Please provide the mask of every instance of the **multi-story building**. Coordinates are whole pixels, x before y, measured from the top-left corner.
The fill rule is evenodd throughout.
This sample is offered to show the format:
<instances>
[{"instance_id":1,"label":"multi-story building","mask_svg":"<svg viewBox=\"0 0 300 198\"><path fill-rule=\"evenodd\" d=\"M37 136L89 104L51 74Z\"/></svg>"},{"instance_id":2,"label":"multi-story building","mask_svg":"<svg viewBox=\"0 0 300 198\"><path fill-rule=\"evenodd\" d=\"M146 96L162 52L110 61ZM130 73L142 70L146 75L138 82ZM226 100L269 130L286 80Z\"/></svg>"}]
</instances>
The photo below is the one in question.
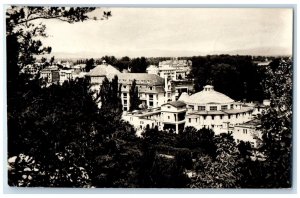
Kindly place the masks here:
<instances>
[{"instance_id":1,"label":"multi-story building","mask_svg":"<svg viewBox=\"0 0 300 198\"><path fill-rule=\"evenodd\" d=\"M82 71L75 68L74 69L60 70L59 73L59 79L60 77L59 83L62 84L66 81L75 80L77 78L84 78L86 74L86 72L82 72Z\"/></svg>"},{"instance_id":2,"label":"multi-story building","mask_svg":"<svg viewBox=\"0 0 300 198\"><path fill-rule=\"evenodd\" d=\"M52 67L49 67L42 69L40 75L41 73L41 75L40 79L41 78L48 84L56 83L58 84L60 80L58 67L54 67L56 66Z\"/></svg>"},{"instance_id":3,"label":"multi-story building","mask_svg":"<svg viewBox=\"0 0 300 198\"><path fill-rule=\"evenodd\" d=\"M154 74L159 75L159 70L158 66L154 65L149 65L151 66L148 66L146 70L148 74Z\"/></svg>"},{"instance_id":4,"label":"multi-story building","mask_svg":"<svg viewBox=\"0 0 300 198\"><path fill-rule=\"evenodd\" d=\"M253 147L259 147L261 140L261 132L256 128L259 124L253 113L258 105L250 105L235 101L229 97L221 93L214 90L213 86L207 84L202 91L189 96L186 92L182 93L178 100L179 101L171 101L161 105L158 111L152 112L156 116L144 116L148 111L141 111L137 113L127 114L125 118L123 118L132 124L141 131L148 124L149 127L158 126L160 130L171 130L177 133L185 128L183 127L191 126L197 129L206 128L212 129L217 134L231 132L236 142L245 141L249 141ZM264 104L268 104L267 100Z\"/></svg>"},{"instance_id":5,"label":"multi-story building","mask_svg":"<svg viewBox=\"0 0 300 198\"><path fill-rule=\"evenodd\" d=\"M114 67L108 64L104 61L103 61L101 65L98 65L87 73L86 76L90 78L91 88L94 91L99 91L100 87L105 77L109 78L108 77L110 74L110 76L119 75L121 72Z\"/></svg>"},{"instance_id":6,"label":"multi-story building","mask_svg":"<svg viewBox=\"0 0 300 198\"><path fill-rule=\"evenodd\" d=\"M118 80L120 85L122 85L121 89L122 95L121 97L124 111L128 111L129 110L130 98L129 93L132 83L135 78L136 81L136 87L138 88L139 98L142 104L140 105L149 108L156 108L161 106L164 102L164 80L158 76L153 74L139 73L120 73L118 76ZM111 79L114 77L110 74L107 78Z\"/></svg>"},{"instance_id":7,"label":"multi-story building","mask_svg":"<svg viewBox=\"0 0 300 198\"><path fill-rule=\"evenodd\" d=\"M161 106L164 102L164 79L154 74L138 73L122 73L112 66L105 63L97 66L89 72L86 76L89 76L92 85L91 89L95 90L99 90L102 83L106 76L109 80L112 80L116 74L118 77L118 81L121 86L121 90L122 94L121 96L123 108L124 112L129 110L130 98L129 93L132 83L135 78L136 82L136 87L138 88L139 98L142 103L141 105L147 108L155 108Z\"/></svg>"},{"instance_id":8,"label":"multi-story building","mask_svg":"<svg viewBox=\"0 0 300 198\"><path fill-rule=\"evenodd\" d=\"M62 84L66 81L68 81L72 79L73 79L73 75L72 74L73 70L61 70L59 71L60 81L59 79L60 84Z\"/></svg>"},{"instance_id":9,"label":"multi-story building","mask_svg":"<svg viewBox=\"0 0 300 198\"><path fill-rule=\"evenodd\" d=\"M171 101L161 106L161 121L163 129L164 130L171 130L178 134L179 130L183 130L185 125L185 119L187 108L186 110L186 105L184 102L180 101Z\"/></svg>"},{"instance_id":10,"label":"multi-story building","mask_svg":"<svg viewBox=\"0 0 300 198\"><path fill-rule=\"evenodd\" d=\"M165 102L173 101L177 100L181 93L186 92L188 93L193 92L194 88L193 89L194 83L192 79L187 79L187 75L189 74L191 69L192 63L190 60L180 60L173 58L175 59L164 61L159 62L159 66L151 65L147 68L147 73L150 74L154 74L159 76L165 79Z\"/></svg>"},{"instance_id":11,"label":"multi-story building","mask_svg":"<svg viewBox=\"0 0 300 198\"><path fill-rule=\"evenodd\" d=\"M169 79L176 80L185 79L190 72L191 70L192 62L189 60L179 60L176 58L172 58L174 59L159 62L158 71L158 75L164 78L166 77Z\"/></svg>"},{"instance_id":12,"label":"multi-story building","mask_svg":"<svg viewBox=\"0 0 300 198\"><path fill-rule=\"evenodd\" d=\"M207 128L213 129L216 134L230 131L232 132L235 125L249 121L252 119L253 108L245 105L239 102L235 102L234 100L227 96L221 93L214 90L212 85L205 86L203 91L194 94L186 97L184 101L187 105L187 110L188 108L186 119L186 126L192 126L196 128L196 129Z\"/></svg>"}]
</instances>

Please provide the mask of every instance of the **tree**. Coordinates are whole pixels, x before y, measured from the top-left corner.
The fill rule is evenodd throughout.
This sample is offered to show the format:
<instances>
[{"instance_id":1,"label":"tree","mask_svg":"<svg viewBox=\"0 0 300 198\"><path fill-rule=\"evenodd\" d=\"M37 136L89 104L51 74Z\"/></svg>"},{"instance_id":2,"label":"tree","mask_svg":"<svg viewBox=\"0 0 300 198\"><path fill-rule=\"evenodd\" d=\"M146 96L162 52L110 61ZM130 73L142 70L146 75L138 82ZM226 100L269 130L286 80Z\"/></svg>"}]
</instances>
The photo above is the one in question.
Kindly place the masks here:
<instances>
[{"instance_id":1,"label":"tree","mask_svg":"<svg viewBox=\"0 0 300 198\"><path fill-rule=\"evenodd\" d=\"M248 142L241 141L240 142L237 146L238 149L241 157L245 159L250 159L250 158L252 154L252 150L250 142L246 141Z\"/></svg>"},{"instance_id":2,"label":"tree","mask_svg":"<svg viewBox=\"0 0 300 198\"><path fill-rule=\"evenodd\" d=\"M203 128L199 130L197 130L193 127L186 127L183 132L178 135L177 137L178 143L177 142L178 147L188 148L195 151L204 153L210 155L211 157L215 157L216 153L216 146L214 140L215 136L213 131L210 129Z\"/></svg>"},{"instance_id":3,"label":"tree","mask_svg":"<svg viewBox=\"0 0 300 198\"><path fill-rule=\"evenodd\" d=\"M131 73L146 73L146 68L147 68L149 64L146 59L145 57L140 57L142 58L136 58L132 59L129 65L129 66Z\"/></svg>"},{"instance_id":4,"label":"tree","mask_svg":"<svg viewBox=\"0 0 300 198\"><path fill-rule=\"evenodd\" d=\"M216 65L212 65L212 85L213 83L215 89L226 95L230 96L237 100L241 100L243 95L242 92L242 87L238 87L242 84L241 82L240 75L238 72L236 67L228 64L218 64ZM231 88L234 87L234 89Z\"/></svg>"},{"instance_id":5,"label":"tree","mask_svg":"<svg viewBox=\"0 0 300 198\"><path fill-rule=\"evenodd\" d=\"M239 183L241 176L238 165L238 151L235 143L233 137L229 134L221 134L216 136L214 141L216 142L217 150L217 155L215 161L210 157L206 155L199 155L194 166L196 173L191 179L190 187L195 188L235 188L239 187Z\"/></svg>"},{"instance_id":6,"label":"tree","mask_svg":"<svg viewBox=\"0 0 300 198\"><path fill-rule=\"evenodd\" d=\"M101 110L103 115L107 117L107 121L114 120L120 120L121 118L122 111L121 92L121 85L118 84L118 77L115 75L111 82L105 77L102 83L100 90L100 94Z\"/></svg>"},{"instance_id":7,"label":"tree","mask_svg":"<svg viewBox=\"0 0 300 198\"><path fill-rule=\"evenodd\" d=\"M66 82L61 86L53 85L48 88L41 89L37 96L30 98L24 100L26 108L18 114L8 120L9 131L8 136L8 146L9 156L17 156L21 153L33 158L38 165L40 170L37 174L43 173L36 182L29 185L46 186L83 186L86 185L76 180L67 179L69 173L76 178L81 174L79 170L87 168L84 158L88 149L88 143L95 126L98 116L98 110L88 86L88 81L74 81ZM18 165L16 171L23 171L25 167ZM10 185L20 185L15 181L11 181ZM79 171L71 173L73 168ZM73 174L79 174L76 176Z\"/></svg>"},{"instance_id":8,"label":"tree","mask_svg":"<svg viewBox=\"0 0 300 198\"><path fill-rule=\"evenodd\" d=\"M192 69L188 77L195 79L195 88L194 86L196 92L201 91L205 85L210 84L214 85L216 90L226 94L235 100L239 100L246 99L247 101L251 101L255 100L262 101L263 99L263 89L260 83L264 77L262 72L253 61L251 56L246 56L214 55L208 55L206 56L195 56L190 59L193 63L191 70Z\"/></svg>"},{"instance_id":9,"label":"tree","mask_svg":"<svg viewBox=\"0 0 300 198\"><path fill-rule=\"evenodd\" d=\"M53 55L50 60L50 65L53 65L55 58Z\"/></svg>"},{"instance_id":10,"label":"tree","mask_svg":"<svg viewBox=\"0 0 300 198\"><path fill-rule=\"evenodd\" d=\"M261 129L263 136L263 143L262 150L267 156L266 162L268 169L268 173L265 179L266 183L266 187L278 188L279 187L291 187L291 174L292 162L291 158L292 146L292 92L293 85L292 80L292 62L288 61L275 61L267 70L265 79L263 84L266 91L266 94L270 96L271 103L270 107L261 118L262 124Z\"/></svg>"},{"instance_id":11,"label":"tree","mask_svg":"<svg viewBox=\"0 0 300 198\"><path fill-rule=\"evenodd\" d=\"M8 122L8 157L16 157L23 153L27 158L34 159L35 163L27 165L31 166L39 165L38 173L32 173L37 175L37 179L33 182L28 179L25 182L23 177L30 178L34 176L28 174L12 176L13 173L25 173L25 171L36 167L27 167L26 163L31 163L17 158L14 162L14 170L9 172L9 184L20 186L79 186L84 187L86 183L81 176L86 165L83 159L88 143L89 136L94 132L95 120L97 117L98 110L86 82L79 81L66 83L61 86L53 85L48 88L41 88L38 77L32 80L25 74L20 73L21 69L26 65L32 63L36 60L33 56L51 52L51 47L43 47L42 43L38 38L46 36L46 26L41 23L40 24L34 23L38 19L54 19L64 21L71 23L79 21L89 20L87 14L96 8L76 8L11 6L6 13L6 20L7 30L6 34L7 46L7 58Z\"/></svg>"},{"instance_id":12,"label":"tree","mask_svg":"<svg viewBox=\"0 0 300 198\"><path fill-rule=\"evenodd\" d=\"M139 187L146 188L182 188L186 187L189 181L187 177L184 173L183 167L178 160L165 158L157 153L153 147L148 144L144 144L141 150L142 150L143 154L140 161L138 176L139 176Z\"/></svg>"},{"instance_id":13,"label":"tree","mask_svg":"<svg viewBox=\"0 0 300 198\"><path fill-rule=\"evenodd\" d=\"M138 87L136 85L136 80L134 79L131 85L130 91L129 92L130 102L129 111L131 111L139 109L140 102L138 94Z\"/></svg>"},{"instance_id":14,"label":"tree","mask_svg":"<svg viewBox=\"0 0 300 198\"><path fill-rule=\"evenodd\" d=\"M95 65L94 67L95 62L93 58L92 58L86 61L86 67L85 68L86 72L88 72L95 67Z\"/></svg>"}]
</instances>

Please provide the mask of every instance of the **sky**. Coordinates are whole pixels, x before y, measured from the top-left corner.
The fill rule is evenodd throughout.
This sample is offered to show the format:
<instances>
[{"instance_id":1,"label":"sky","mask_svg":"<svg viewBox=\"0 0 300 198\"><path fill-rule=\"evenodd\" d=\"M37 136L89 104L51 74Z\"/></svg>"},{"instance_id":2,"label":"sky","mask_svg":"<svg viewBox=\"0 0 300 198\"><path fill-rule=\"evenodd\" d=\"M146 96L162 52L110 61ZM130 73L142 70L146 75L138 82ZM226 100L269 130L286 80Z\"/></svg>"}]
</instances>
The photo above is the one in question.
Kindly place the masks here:
<instances>
[{"instance_id":1,"label":"sky","mask_svg":"<svg viewBox=\"0 0 300 198\"><path fill-rule=\"evenodd\" d=\"M88 21L71 24L55 20L50 20L44 21L47 27L48 38L43 39L43 43L52 47L52 55L70 57L101 57L105 55L113 55L117 57L127 56L132 57L146 56L146 57L169 56L186 56L229 53L229 54L270 55L292 55L293 31L293 13L292 9L268 8L101 8L90 15L99 15L104 10L111 10L112 16L108 20Z\"/></svg>"}]
</instances>

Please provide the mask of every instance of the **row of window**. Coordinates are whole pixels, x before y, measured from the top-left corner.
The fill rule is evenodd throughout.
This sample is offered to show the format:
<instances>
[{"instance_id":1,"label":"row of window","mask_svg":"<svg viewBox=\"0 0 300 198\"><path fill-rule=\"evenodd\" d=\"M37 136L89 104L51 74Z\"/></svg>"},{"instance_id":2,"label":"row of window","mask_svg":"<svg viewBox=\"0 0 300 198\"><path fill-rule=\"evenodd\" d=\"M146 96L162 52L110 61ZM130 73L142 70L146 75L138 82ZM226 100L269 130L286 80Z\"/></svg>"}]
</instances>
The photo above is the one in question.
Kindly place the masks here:
<instances>
[{"instance_id":1,"label":"row of window","mask_svg":"<svg viewBox=\"0 0 300 198\"><path fill-rule=\"evenodd\" d=\"M137 87L142 88L143 87L148 88L149 87L148 86L137 85ZM149 86L150 91L151 90L153 90L153 87L151 86ZM127 87L127 85L123 85L123 88L126 89Z\"/></svg>"},{"instance_id":2,"label":"row of window","mask_svg":"<svg viewBox=\"0 0 300 198\"><path fill-rule=\"evenodd\" d=\"M153 94L149 94L149 100L153 100L154 99L154 95ZM127 99L128 93L123 93L123 99ZM143 96L143 94L140 95Z\"/></svg>"},{"instance_id":3,"label":"row of window","mask_svg":"<svg viewBox=\"0 0 300 198\"><path fill-rule=\"evenodd\" d=\"M198 111L204 111L206 110L206 106L198 106ZM217 106L210 106L209 109L211 111L217 111ZM221 105L221 110L226 110L228 109L228 105ZM194 110L194 106L193 105L189 105L189 109L190 107L193 111ZM232 105L231 103L230 108L233 109L233 104Z\"/></svg>"},{"instance_id":4,"label":"row of window","mask_svg":"<svg viewBox=\"0 0 300 198\"><path fill-rule=\"evenodd\" d=\"M228 119L231 119L233 117L231 116L235 116L235 118L239 118L238 117L239 114L235 114L235 115L228 115ZM214 120L215 116L213 115L211 115L211 119ZM205 121L207 116L205 115L204 115L203 118ZM223 119L223 115L217 115L220 116L220 119ZM190 119L192 118L189 118L189 122L191 122ZM246 113L243 113L243 115L246 115ZM196 117L196 121L197 123L197 119Z\"/></svg>"}]
</instances>

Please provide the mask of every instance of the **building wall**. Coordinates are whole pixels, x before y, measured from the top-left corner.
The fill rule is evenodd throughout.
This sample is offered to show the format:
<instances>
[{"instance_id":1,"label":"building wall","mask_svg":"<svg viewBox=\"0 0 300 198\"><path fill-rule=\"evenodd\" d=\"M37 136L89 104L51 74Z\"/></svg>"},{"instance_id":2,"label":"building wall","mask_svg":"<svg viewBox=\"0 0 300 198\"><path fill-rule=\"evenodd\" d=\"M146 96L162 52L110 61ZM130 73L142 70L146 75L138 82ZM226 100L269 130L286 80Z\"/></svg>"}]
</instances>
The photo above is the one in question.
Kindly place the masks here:
<instances>
[{"instance_id":1,"label":"building wall","mask_svg":"<svg viewBox=\"0 0 300 198\"><path fill-rule=\"evenodd\" d=\"M161 116L160 111L156 111L158 112L150 113L148 116L146 111L143 115L137 114L133 114L129 113L127 114L123 114L122 119L129 122L132 126L133 125L137 132L137 135L140 136L142 132L146 129L147 125L151 128L155 128L153 127L157 126L159 130L162 130L161 118L159 117Z\"/></svg>"},{"instance_id":2,"label":"building wall","mask_svg":"<svg viewBox=\"0 0 300 198\"><path fill-rule=\"evenodd\" d=\"M139 96L141 100L145 101L145 106L146 104L148 108L156 108L163 104L164 100L163 85L150 85L152 84L151 80L136 80L136 85L138 88ZM119 85L121 85L121 97L123 108L123 110L128 111L129 109L130 102L129 91L130 90L133 79L119 79ZM91 89L94 90L100 91L100 87L105 77L106 76L95 76L97 77L92 76L91 79ZM113 79L108 79L111 80Z\"/></svg>"},{"instance_id":3,"label":"building wall","mask_svg":"<svg viewBox=\"0 0 300 198\"><path fill-rule=\"evenodd\" d=\"M262 137L261 132L257 130L256 130L255 126L246 126L242 125L238 126L238 125L234 127L233 134L232 134L237 144L238 143L241 141L242 141L246 142L249 141L252 147L257 148L259 145L259 141L256 140L263 138Z\"/></svg>"},{"instance_id":4,"label":"building wall","mask_svg":"<svg viewBox=\"0 0 300 198\"><path fill-rule=\"evenodd\" d=\"M47 83L55 83L59 82L60 78L59 80L60 76L59 78L59 71L57 70L52 70L44 69L46 70L42 70L41 73L41 78L43 79L47 79Z\"/></svg>"},{"instance_id":5,"label":"building wall","mask_svg":"<svg viewBox=\"0 0 300 198\"><path fill-rule=\"evenodd\" d=\"M228 132L230 127L234 127L237 123L238 124L244 123L251 120L252 118L251 112L247 112L245 113L241 113L228 115L224 114L218 115L197 115L197 117L193 116L191 117L187 116L186 119L186 126L192 126L196 128L196 129L200 129L204 127L209 128L214 130L216 134L227 132Z\"/></svg>"}]
</instances>

